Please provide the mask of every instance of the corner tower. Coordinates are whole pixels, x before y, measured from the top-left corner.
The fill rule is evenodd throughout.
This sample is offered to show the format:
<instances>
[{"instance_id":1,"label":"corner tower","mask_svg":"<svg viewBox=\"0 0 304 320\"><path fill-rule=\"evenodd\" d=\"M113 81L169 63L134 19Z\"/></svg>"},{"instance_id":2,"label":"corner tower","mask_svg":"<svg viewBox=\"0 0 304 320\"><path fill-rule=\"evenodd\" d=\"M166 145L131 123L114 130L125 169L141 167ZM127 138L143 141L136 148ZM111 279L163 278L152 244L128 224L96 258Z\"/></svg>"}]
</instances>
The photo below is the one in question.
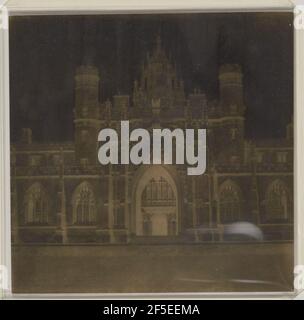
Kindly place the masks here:
<instances>
[{"instance_id":1,"label":"corner tower","mask_svg":"<svg viewBox=\"0 0 304 320\"><path fill-rule=\"evenodd\" d=\"M219 82L220 102L222 110L225 115L231 115L229 116L238 115L243 115L245 110L243 99L243 76L241 66L237 64L225 64L220 66L219 73Z\"/></svg>"},{"instance_id":2,"label":"corner tower","mask_svg":"<svg viewBox=\"0 0 304 320\"><path fill-rule=\"evenodd\" d=\"M95 163L97 160L97 139L99 123L98 121L99 117L99 72L97 68L92 66L81 66L77 68L75 78L75 104L74 115L75 137L75 148L76 160L81 161L86 161L90 163Z\"/></svg>"}]
</instances>

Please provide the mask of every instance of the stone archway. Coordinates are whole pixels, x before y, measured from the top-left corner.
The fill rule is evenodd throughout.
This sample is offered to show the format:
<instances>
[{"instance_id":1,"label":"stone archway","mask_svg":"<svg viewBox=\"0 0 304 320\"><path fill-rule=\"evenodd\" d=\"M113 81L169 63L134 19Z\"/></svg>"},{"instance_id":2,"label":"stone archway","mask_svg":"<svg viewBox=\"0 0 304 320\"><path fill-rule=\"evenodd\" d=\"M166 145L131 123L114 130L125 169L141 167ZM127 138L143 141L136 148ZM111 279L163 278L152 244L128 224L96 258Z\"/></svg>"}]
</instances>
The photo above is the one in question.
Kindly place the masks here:
<instances>
[{"instance_id":1,"label":"stone archway","mask_svg":"<svg viewBox=\"0 0 304 320\"><path fill-rule=\"evenodd\" d=\"M152 166L142 167L136 178L133 188L133 224L132 222L133 232L136 236L177 236L180 230L180 196L178 187L173 173L168 170L165 166L157 165ZM152 191L153 185L155 189Z\"/></svg>"}]
</instances>

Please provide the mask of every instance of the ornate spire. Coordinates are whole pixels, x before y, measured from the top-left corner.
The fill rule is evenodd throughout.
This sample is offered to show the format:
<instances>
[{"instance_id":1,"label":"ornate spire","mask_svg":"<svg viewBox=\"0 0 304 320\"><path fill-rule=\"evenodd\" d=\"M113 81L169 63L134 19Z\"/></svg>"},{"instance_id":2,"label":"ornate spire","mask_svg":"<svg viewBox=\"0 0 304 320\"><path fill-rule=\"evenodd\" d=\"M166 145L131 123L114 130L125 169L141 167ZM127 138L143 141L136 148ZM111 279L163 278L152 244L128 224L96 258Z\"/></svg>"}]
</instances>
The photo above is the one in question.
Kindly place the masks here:
<instances>
[{"instance_id":1,"label":"ornate spire","mask_svg":"<svg viewBox=\"0 0 304 320\"><path fill-rule=\"evenodd\" d=\"M169 60L163 47L162 48L160 32L158 33L155 40L153 50L150 56L147 53L147 59L146 64L142 65L141 76L138 85L134 85L133 100L135 104L142 107L146 106L154 111L164 109L164 108L168 109L173 105L177 106L183 104L184 95L183 86L179 85L180 81L177 75L176 69Z\"/></svg>"}]
</instances>

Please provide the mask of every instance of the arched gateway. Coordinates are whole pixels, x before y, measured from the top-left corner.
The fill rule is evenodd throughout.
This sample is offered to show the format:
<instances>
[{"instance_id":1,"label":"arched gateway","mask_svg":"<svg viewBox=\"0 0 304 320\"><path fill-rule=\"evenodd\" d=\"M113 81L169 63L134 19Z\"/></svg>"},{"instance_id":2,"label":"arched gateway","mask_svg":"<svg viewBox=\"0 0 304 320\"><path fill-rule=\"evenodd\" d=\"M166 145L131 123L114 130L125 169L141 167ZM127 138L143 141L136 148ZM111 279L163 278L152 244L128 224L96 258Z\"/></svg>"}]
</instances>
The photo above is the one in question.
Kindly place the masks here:
<instances>
[{"instance_id":1,"label":"arched gateway","mask_svg":"<svg viewBox=\"0 0 304 320\"><path fill-rule=\"evenodd\" d=\"M132 223L133 233L137 236L175 236L179 234L180 216L180 210L179 201L180 197L177 184L173 172L164 166L158 165L154 165L141 168L135 178L133 186L133 219Z\"/></svg>"}]
</instances>

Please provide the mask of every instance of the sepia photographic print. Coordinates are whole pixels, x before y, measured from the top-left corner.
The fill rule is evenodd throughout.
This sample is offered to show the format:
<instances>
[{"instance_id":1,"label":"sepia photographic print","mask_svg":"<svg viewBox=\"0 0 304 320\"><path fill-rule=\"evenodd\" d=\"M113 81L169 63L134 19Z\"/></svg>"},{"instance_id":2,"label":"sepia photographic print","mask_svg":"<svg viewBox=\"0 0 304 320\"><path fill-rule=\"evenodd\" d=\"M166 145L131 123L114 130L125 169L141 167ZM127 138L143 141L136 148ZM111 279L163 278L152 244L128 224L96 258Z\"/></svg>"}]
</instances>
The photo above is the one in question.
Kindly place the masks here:
<instances>
[{"instance_id":1,"label":"sepia photographic print","mask_svg":"<svg viewBox=\"0 0 304 320\"><path fill-rule=\"evenodd\" d=\"M251 13L110 14L106 15L14 16L9 18L10 38L10 93L12 293L133 293L282 292L293 291L294 246L293 137L293 14L280 12Z\"/></svg>"}]
</instances>

